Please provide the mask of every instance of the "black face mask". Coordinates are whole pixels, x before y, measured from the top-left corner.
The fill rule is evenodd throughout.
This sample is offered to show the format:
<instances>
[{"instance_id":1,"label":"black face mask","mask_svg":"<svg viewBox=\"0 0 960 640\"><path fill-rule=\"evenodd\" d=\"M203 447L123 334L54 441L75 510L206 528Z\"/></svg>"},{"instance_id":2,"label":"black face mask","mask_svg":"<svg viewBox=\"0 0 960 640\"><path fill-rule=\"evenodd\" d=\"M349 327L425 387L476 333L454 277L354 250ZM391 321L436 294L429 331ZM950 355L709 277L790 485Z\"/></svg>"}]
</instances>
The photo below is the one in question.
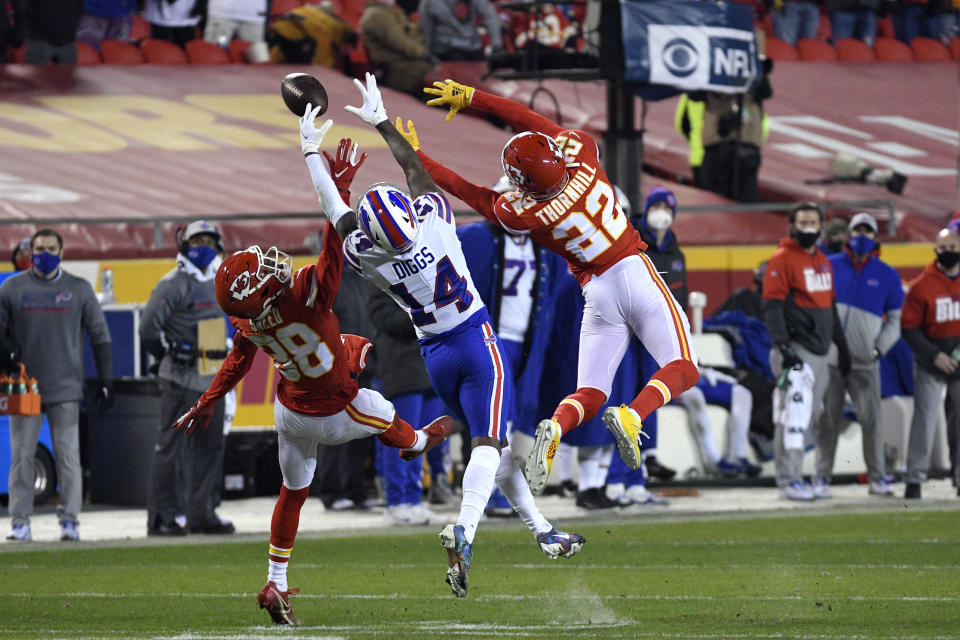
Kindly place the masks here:
<instances>
[{"instance_id":1,"label":"black face mask","mask_svg":"<svg viewBox=\"0 0 960 640\"><path fill-rule=\"evenodd\" d=\"M802 248L807 249L813 246L820 237L820 231L804 231L794 230L791 235L794 239Z\"/></svg>"},{"instance_id":2,"label":"black face mask","mask_svg":"<svg viewBox=\"0 0 960 640\"><path fill-rule=\"evenodd\" d=\"M937 262L945 269L951 269L960 262L960 252L954 251L944 251L937 254Z\"/></svg>"},{"instance_id":3,"label":"black face mask","mask_svg":"<svg viewBox=\"0 0 960 640\"><path fill-rule=\"evenodd\" d=\"M838 253L842 251L844 247L844 243L841 239L836 241L828 242L826 244L831 254L832 253Z\"/></svg>"}]
</instances>

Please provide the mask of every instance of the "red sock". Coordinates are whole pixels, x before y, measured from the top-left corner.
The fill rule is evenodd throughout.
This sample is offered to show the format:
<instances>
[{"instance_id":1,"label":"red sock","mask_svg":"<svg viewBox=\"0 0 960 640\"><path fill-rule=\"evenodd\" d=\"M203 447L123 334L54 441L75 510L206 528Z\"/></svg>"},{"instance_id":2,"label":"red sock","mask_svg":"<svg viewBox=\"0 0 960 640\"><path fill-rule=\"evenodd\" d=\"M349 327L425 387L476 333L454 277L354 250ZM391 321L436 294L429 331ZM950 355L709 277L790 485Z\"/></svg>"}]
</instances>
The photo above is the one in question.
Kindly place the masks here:
<instances>
[{"instance_id":1,"label":"red sock","mask_svg":"<svg viewBox=\"0 0 960 640\"><path fill-rule=\"evenodd\" d=\"M581 387L561 401L551 418L559 423L561 430L561 436L565 434L583 422L594 417L606 401L606 395L598 389L587 387Z\"/></svg>"},{"instance_id":2,"label":"red sock","mask_svg":"<svg viewBox=\"0 0 960 640\"><path fill-rule=\"evenodd\" d=\"M396 414L390 427L376 436L384 445L391 447L403 449L411 447L416 441L416 435L411 425L410 425Z\"/></svg>"},{"instance_id":3,"label":"red sock","mask_svg":"<svg viewBox=\"0 0 960 640\"><path fill-rule=\"evenodd\" d=\"M636 411L642 421L655 410L670 401L671 398L682 393L696 384L699 377L699 372L696 366L688 360L675 360L658 370L629 406Z\"/></svg>"},{"instance_id":4,"label":"red sock","mask_svg":"<svg viewBox=\"0 0 960 640\"><path fill-rule=\"evenodd\" d=\"M271 522L270 548L269 553L271 561L284 563L288 562L298 529L300 511L307 497L309 490L309 486L296 490L289 489L285 486L281 486L280 494L275 505Z\"/></svg>"}]
</instances>

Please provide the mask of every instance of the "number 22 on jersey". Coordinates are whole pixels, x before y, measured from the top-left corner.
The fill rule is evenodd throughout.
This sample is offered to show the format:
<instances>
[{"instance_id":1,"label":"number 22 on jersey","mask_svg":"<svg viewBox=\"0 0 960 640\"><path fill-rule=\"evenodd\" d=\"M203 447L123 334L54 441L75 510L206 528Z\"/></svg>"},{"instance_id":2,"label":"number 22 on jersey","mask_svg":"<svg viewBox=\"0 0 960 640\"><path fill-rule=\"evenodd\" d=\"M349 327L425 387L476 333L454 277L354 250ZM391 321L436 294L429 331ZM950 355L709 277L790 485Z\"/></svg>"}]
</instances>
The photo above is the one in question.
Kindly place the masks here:
<instances>
[{"instance_id":1,"label":"number 22 on jersey","mask_svg":"<svg viewBox=\"0 0 960 640\"><path fill-rule=\"evenodd\" d=\"M275 337L265 333L253 334L247 336L253 343L267 351L274 360L281 364L294 363L296 368L284 367L283 375L292 382L296 382L303 376L318 378L329 372L333 365L334 357L326 343L322 341L315 331L305 324L298 322L293 322L274 331Z\"/></svg>"},{"instance_id":2,"label":"number 22 on jersey","mask_svg":"<svg viewBox=\"0 0 960 640\"><path fill-rule=\"evenodd\" d=\"M597 181L589 193L584 196L583 201L584 211L573 211L554 225L552 233L555 239L560 240L567 239L564 248L575 256L582 262L589 263L609 248L622 234L626 229L628 224L627 218L616 201L612 186L605 182Z\"/></svg>"}]
</instances>

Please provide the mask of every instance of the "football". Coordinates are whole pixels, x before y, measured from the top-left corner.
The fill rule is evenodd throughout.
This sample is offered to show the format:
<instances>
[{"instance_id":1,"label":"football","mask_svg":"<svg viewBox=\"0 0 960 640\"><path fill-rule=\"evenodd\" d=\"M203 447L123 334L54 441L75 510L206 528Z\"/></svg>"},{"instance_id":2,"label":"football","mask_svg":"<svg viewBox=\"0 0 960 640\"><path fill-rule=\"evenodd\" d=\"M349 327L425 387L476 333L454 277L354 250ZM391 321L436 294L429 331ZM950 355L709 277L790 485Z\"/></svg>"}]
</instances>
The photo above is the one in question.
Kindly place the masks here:
<instances>
[{"instance_id":1,"label":"football","mask_svg":"<svg viewBox=\"0 0 960 640\"><path fill-rule=\"evenodd\" d=\"M313 76L303 73L291 73L284 77L281 84L281 91L284 102L290 111L299 117L303 116L308 103L315 107L320 106L319 116L325 113L328 106L327 94L322 84Z\"/></svg>"}]
</instances>

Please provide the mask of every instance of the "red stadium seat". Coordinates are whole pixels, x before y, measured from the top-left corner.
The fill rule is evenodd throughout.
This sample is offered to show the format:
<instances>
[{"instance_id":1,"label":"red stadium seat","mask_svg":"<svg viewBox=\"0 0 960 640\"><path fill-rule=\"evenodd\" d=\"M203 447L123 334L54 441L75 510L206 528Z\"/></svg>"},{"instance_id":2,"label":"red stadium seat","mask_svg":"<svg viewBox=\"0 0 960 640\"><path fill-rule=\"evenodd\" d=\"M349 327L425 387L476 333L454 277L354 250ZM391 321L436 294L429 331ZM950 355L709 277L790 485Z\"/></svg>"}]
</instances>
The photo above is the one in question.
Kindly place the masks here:
<instances>
[{"instance_id":1,"label":"red stadium seat","mask_svg":"<svg viewBox=\"0 0 960 640\"><path fill-rule=\"evenodd\" d=\"M915 60L919 62L952 62L950 49L938 41L930 38L922 37L917 37L912 40L910 46Z\"/></svg>"},{"instance_id":2,"label":"red stadium seat","mask_svg":"<svg viewBox=\"0 0 960 640\"><path fill-rule=\"evenodd\" d=\"M129 38L134 41L138 41L150 38L151 36L151 28L150 23L143 18L138 14L135 13L133 17L133 21Z\"/></svg>"},{"instance_id":3,"label":"red stadium seat","mask_svg":"<svg viewBox=\"0 0 960 640\"><path fill-rule=\"evenodd\" d=\"M77 41L77 65L81 66L101 64L102 60L99 53L91 46L85 42L81 41Z\"/></svg>"},{"instance_id":4,"label":"red stadium seat","mask_svg":"<svg viewBox=\"0 0 960 640\"><path fill-rule=\"evenodd\" d=\"M188 42L185 46L185 50L188 58L191 64L229 64L232 62L228 52L215 44L206 41L201 39L195 39Z\"/></svg>"},{"instance_id":5,"label":"red stadium seat","mask_svg":"<svg viewBox=\"0 0 960 640\"><path fill-rule=\"evenodd\" d=\"M297 8L304 4L303 0L273 0L270 10L270 17L281 15Z\"/></svg>"},{"instance_id":6,"label":"red stadium seat","mask_svg":"<svg viewBox=\"0 0 960 640\"><path fill-rule=\"evenodd\" d=\"M126 42L114 40L106 40L101 43L100 49L100 53L105 64L131 65L144 63L144 56L140 49L132 44Z\"/></svg>"},{"instance_id":7,"label":"red stadium seat","mask_svg":"<svg viewBox=\"0 0 960 640\"><path fill-rule=\"evenodd\" d=\"M795 61L800 60L800 56L796 48L788 42L774 37L768 37L765 44L766 50L766 55L771 59L775 61Z\"/></svg>"},{"instance_id":8,"label":"red stadium seat","mask_svg":"<svg viewBox=\"0 0 960 640\"><path fill-rule=\"evenodd\" d=\"M146 62L152 64L188 64L189 60L185 52L177 45L169 41L158 39L148 39L141 42L140 47L144 55Z\"/></svg>"},{"instance_id":9,"label":"red stadium seat","mask_svg":"<svg viewBox=\"0 0 960 640\"><path fill-rule=\"evenodd\" d=\"M21 45L20 47L9 49L8 54L8 62L13 63L23 63L24 55L24 45Z\"/></svg>"},{"instance_id":10,"label":"red stadium seat","mask_svg":"<svg viewBox=\"0 0 960 640\"><path fill-rule=\"evenodd\" d=\"M828 43L818 40L810 38L803 38L798 41L797 47L801 60L808 61L834 62L838 60L838 56L836 50Z\"/></svg>"},{"instance_id":11,"label":"red stadium seat","mask_svg":"<svg viewBox=\"0 0 960 640\"><path fill-rule=\"evenodd\" d=\"M960 37L955 37L950 40L950 48L953 60L956 61L960 60Z\"/></svg>"},{"instance_id":12,"label":"red stadium seat","mask_svg":"<svg viewBox=\"0 0 960 640\"><path fill-rule=\"evenodd\" d=\"M876 62L876 57L872 48L860 40L853 38L845 38L837 41L834 45L840 61L845 62Z\"/></svg>"},{"instance_id":13,"label":"red stadium seat","mask_svg":"<svg viewBox=\"0 0 960 640\"><path fill-rule=\"evenodd\" d=\"M878 62L913 62L913 56L909 47L901 41L891 38L877 38L873 48Z\"/></svg>"},{"instance_id":14,"label":"red stadium seat","mask_svg":"<svg viewBox=\"0 0 960 640\"><path fill-rule=\"evenodd\" d=\"M832 41L832 25L829 17L827 13L821 10L819 24L816 38L825 41Z\"/></svg>"},{"instance_id":15,"label":"red stadium seat","mask_svg":"<svg viewBox=\"0 0 960 640\"><path fill-rule=\"evenodd\" d=\"M249 41L236 39L234 40L228 45L229 53L232 63L241 64L246 64L249 62L245 54L251 43Z\"/></svg>"},{"instance_id":16,"label":"red stadium seat","mask_svg":"<svg viewBox=\"0 0 960 640\"><path fill-rule=\"evenodd\" d=\"M888 37L892 38L895 37L895 30L893 24L892 17L888 15L882 18L878 18L877 22L876 37Z\"/></svg>"}]
</instances>

